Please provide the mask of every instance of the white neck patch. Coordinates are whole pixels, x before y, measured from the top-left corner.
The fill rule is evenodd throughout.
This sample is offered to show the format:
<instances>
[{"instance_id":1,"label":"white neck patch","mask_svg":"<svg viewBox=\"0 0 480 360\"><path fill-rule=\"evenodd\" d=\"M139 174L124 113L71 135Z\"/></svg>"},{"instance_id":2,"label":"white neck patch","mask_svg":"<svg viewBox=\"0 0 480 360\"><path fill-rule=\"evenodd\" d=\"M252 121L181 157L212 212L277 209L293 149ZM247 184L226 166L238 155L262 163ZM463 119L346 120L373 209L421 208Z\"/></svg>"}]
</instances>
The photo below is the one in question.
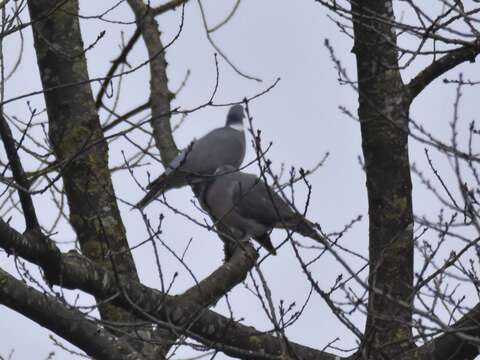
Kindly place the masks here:
<instances>
[{"instance_id":1,"label":"white neck patch","mask_svg":"<svg viewBox=\"0 0 480 360\"><path fill-rule=\"evenodd\" d=\"M229 127L238 131L244 131L243 123L237 123L229 125Z\"/></svg>"}]
</instances>

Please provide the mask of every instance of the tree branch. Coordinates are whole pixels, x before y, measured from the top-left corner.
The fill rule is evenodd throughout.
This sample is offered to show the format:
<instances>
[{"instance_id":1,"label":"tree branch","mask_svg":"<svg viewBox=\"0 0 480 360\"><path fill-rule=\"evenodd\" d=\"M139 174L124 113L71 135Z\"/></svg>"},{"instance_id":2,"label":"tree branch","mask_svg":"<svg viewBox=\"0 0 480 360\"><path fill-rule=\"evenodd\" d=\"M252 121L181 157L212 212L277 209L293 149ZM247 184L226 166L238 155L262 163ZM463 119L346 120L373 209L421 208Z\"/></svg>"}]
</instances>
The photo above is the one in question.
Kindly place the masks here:
<instances>
[{"instance_id":1,"label":"tree branch","mask_svg":"<svg viewBox=\"0 0 480 360\"><path fill-rule=\"evenodd\" d=\"M232 257L209 276L177 298L180 303L189 302L193 302L200 307L208 307L214 304L231 289L245 279L248 273L254 266L258 258L258 254L251 244L246 244L243 248L238 246Z\"/></svg>"},{"instance_id":2,"label":"tree branch","mask_svg":"<svg viewBox=\"0 0 480 360\"><path fill-rule=\"evenodd\" d=\"M416 350L416 353L421 355L414 358L418 360L422 359L427 360L442 360L446 359L453 360L472 360L476 358L479 353L478 340L476 344L468 341L468 337L472 337L478 339L480 336L480 304L477 305L458 321L450 328L444 330L444 334L432 340Z\"/></svg>"},{"instance_id":3,"label":"tree branch","mask_svg":"<svg viewBox=\"0 0 480 360\"><path fill-rule=\"evenodd\" d=\"M424 69L414 78L410 82L406 87L407 92L410 102L433 81L440 76L460 64L466 61L475 62L476 57L480 51L480 44L478 40L468 45L463 46L450 52L432 63Z\"/></svg>"},{"instance_id":4,"label":"tree branch","mask_svg":"<svg viewBox=\"0 0 480 360\"><path fill-rule=\"evenodd\" d=\"M364 340L361 351L369 358L381 352L382 356L394 358L399 354L414 346L411 333L412 309L410 299L414 265L412 190L408 146L408 110L405 101L405 91L399 70L396 32L394 26L393 0L365 0L351 2L354 37L354 45L353 49L357 62L359 104L358 113L361 126L362 149L365 162L366 182L368 194L369 234L369 279L368 310ZM398 300L410 306L398 306ZM385 298L385 293L391 294L391 299ZM370 290L381 288L380 292Z\"/></svg>"},{"instance_id":5,"label":"tree branch","mask_svg":"<svg viewBox=\"0 0 480 360\"><path fill-rule=\"evenodd\" d=\"M70 309L57 300L32 288L0 269L0 303L16 311L55 333L84 351L95 359L104 360L140 360L144 358L125 342L110 334L93 321L86 319L84 314L74 309Z\"/></svg>"},{"instance_id":6,"label":"tree branch","mask_svg":"<svg viewBox=\"0 0 480 360\"><path fill-rule=\"evenodd\" d=\"M190 0L171 0L171 1L165 4L164 4L152 9L153 16L157 16L171 10L173 10L179 6L184 4L188 2Z\"/></svg>"},{"instance_id":7,"label":"tree branch","mask_svg":"<svg viewBox=\"0 0 480 360\"><path fill-rule=\"evenodd\" d=\"M0 115L0 135L5 148L5 149L15 182L21 187L18 191L20 201L24 215L27 230L31 230L40 228L31 196L28 192L30 185L23 168L11 130L2 112Z\"/></svg>"},{"instance_id":8,"label":"tree branch","mask_svg":"<svg viewBox=\"0 0 480 360\"><path fill-rule=\"evenodd\" d=\"M177 154L178 150L172 135L170 120L170 115L164 115L171 113L170 102L173 96L168 87L168 80L166 71L167 63L165 59L165 52L160 37L159 25L155 19L153 10L144 4L142 0L128 0L128 3L132 9L135 15L137 25L141 31L149 55L150 79L150 104L152 111L152 119L151 123L153 130L153 135L162 160L166 164L170 163Z\"/></svg>"},{"instance_id":9,"label":"tree branch","mask_svg":"<svg viewBox=\"0 0 480 360\"><path fill-rule=\"evenodd\" d=\"M78 13L78 0L70 0L65 2L62 7L50 14L55 2L48 0L27 0L31 19L43 19L32 24L34 43L43 89L58 88L44 93L49 123L49 138L52 145L58 162L67 164L61 172L69 207L70 222L76 233L83 254L98 263L123 275L138 279L134 262L131 253L123 250L128 249L125 230L119 211L108 165L108 145L105 140L95 105L89 79L83 41L81 36ZM135 322L136 318L131 314L107 304L99 304L99 310L103 319L120 322ZM59 86L71 83L80 85L59 90ZM48 13L48 17L43 16Z\"/></svg>"},{"instance_id":10,"label":"tree branch","mask_svg":"<svg viewBox=\"0 0 480 360\"><path fill-rule=\"evenodd\" d=\"M149 108L150 104L148 100L147 102L135 108L120 116L114 120L110 123L105 125L102 129L104 132L108 131L112 129L119 124L123 122L133 116Z\"/></svg>"},{"instance_id":11,"label":"tree branch","mask_svg":"<svg viewBox=\"0 0 480 360\"><path fill-rule=\"evenodd\" d=\"M138 26L136 30L129 40L126 45L122 50L120 54L112 63L112 65L106 75L98 94L97 94L95 103L98 110L102 104L102 100L109 83L119 66L121 64L126 61L127 56L139 38L141 34L140 28ZM152 9L153 15L156 16L175 9L179 6L188 1L189 0L173 0L169 2Z\"/></svg>"},{"instance_id":12,"label":"tree branch","mask_svg":"<svg viewBox=\"0 0 480 360\"><path fill-rule=\"evenodd\" d=\"M140 30L138 27L122 50L120 54L113 62L103 81L100 89L96 97L95 105L98 110L102 105L103 101L103 96L104 96L110 82L116 71L121 64L125 62L128 54L132 49L134 45L139 38L141 34Z\"/></svg>"},{"instance_id":13,"label":"tree branch","mask_svg":"<svg viewBox=\"0 0 480 360\"><path fill-rule=\"evenodd\" d=\"M232 356L240 356L244 358L255 358L255 354L262 354L266 357L276 357L281 355L280 340L272 335L261 333L252 327L246 326L198 305L193 301L185 301L186 296L181 303L176 299L182 299L182 295L178 296L167 295L157 290L149 288L128 277L115 274L94 263L85 257L74 252L62 254L51 240L31 241L14 230L4 221L0 220L0 247L42 267L49 281L65 288L82 290L101 299L111 299L117 305L128 310L135 309L138 315L151 322L154 317L165 327L175 327L176 331L187 335L211 347L217 348ZM297 357L306 360L338 360L337 356L291 342L290 347ZM197 315L194 322L191 321L193 314ZM30 236L39 237L36 232ZM61 268L60 272L54 271Z\"/></svg>"}]
</instances>

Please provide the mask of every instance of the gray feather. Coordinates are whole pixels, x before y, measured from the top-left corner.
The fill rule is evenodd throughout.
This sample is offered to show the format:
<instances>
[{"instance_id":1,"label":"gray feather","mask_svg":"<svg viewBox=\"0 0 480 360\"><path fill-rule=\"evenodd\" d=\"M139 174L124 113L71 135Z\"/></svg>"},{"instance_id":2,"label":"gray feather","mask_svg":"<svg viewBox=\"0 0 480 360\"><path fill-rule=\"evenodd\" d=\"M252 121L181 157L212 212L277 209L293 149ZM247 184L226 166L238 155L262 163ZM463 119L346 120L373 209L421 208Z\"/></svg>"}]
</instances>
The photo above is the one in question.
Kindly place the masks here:
<instances>
[{"instance_id":1,"label":"gray feather","mask_svg":"<svg viewBox=\"0 0 480 360\"><path fill-rule=\"evenodd\" d=\"M296 212L274 191L255 175L241 172L230 166L223 166L216 170L214 178L197 187L201 205L224 225L229 227L237 239L252 237L273 254L274 249L267 235L272 228L284 228L296 231L306 236L319 236L313 224Z\"/></svg>"},{"instance_id":2,"label":"gray feather","mask_svg":"<svg viewBox=\"0 0 480 360\"><path fill-rule=\"evenodd\" d=\"M188 147L180 152L171 162L166 168L164 172L147 187L148 191L146 195L135 206L141 209L145 207L162 194L172 189L194 184L205 180L205 177L211 176L217 168L227 164L237 168L242 164L245 154L245 135L241 125L243 121L243 107L240 105L236 105L230 108L225 126L220 128L214 129L204 136L197 140L192 142Z\"/></svg>"}]
</instances>

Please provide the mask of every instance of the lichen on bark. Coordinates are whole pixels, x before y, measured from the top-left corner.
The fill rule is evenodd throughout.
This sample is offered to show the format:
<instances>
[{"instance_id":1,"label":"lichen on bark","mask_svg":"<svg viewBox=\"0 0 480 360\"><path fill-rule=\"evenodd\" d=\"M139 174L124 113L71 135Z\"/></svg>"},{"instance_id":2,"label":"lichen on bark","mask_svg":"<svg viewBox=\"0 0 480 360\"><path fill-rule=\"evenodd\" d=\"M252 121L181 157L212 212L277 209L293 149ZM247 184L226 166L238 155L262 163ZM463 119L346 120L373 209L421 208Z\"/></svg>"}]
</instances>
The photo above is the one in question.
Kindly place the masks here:
<instances>
[{"instance_id":1,"label":"lichen on bark","mask_svg":"<svg viewBox=\"0 0 480 360\"><path fill-rule=\"evenodd\" d=\"M34 42L48 113L50 142L61 167L61 172L70 212L70 221L76 233L82 252L97 263L133 279L138 280L135 266L128 247L125 231L117 204L110 174L108 170L108 147L103 135L91 90L78 17L78 0L70 0L60 3L44 0L29 0L28 4L33 28ZM136 321L135 317L128 312L108 304L101 304L98 309L105 320L124 322Z\"/></svg>"}]
</instances>

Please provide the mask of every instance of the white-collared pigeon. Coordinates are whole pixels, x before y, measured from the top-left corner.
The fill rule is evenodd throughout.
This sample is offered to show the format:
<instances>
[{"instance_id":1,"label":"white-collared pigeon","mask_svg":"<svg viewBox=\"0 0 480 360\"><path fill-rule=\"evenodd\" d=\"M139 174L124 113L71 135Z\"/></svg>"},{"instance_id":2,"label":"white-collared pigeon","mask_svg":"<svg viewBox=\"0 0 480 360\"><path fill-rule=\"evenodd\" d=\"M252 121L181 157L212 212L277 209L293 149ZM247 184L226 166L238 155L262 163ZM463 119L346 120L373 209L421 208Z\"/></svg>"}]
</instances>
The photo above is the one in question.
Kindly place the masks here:
<instances>
[{"instance_id":1,"label":"white-collared pigeon","mask_svg":"<svg viewBox=\"0 0 480 360\"><path fill-rule=\"evenodd\" d=\"M215 129L199 139L193 142L185 149L167 166L165 172L147 186L148 192L136 206L138 208L143 209L160 195L168 190L194 184L194 183L204 179L202 177L214 174L215 170L224 165L230 165L236 168L240 166L243 161L245 154L245 137L243 125L244 111L242 105L234 105L229 110L225 126L220 128Z\"/></svg>"},{"instance_id":2,"label":"white-collared pigeon","mask_svg":"<svg viewBox=\"0 0 480 360\"><path fill-rule=\"evenodd\" d=\"M273 228L282 228L294 231L306 236L318 239L322 238L315 229L315 225L307 220L288 205L278 194L255 175L244 173L229 165L219 167L211 179L197 185L197 195L202 206L219 222L227 227L233 235L235 241L248 241L249 238L253 238L271 253L276 255L276 251L271 242L269 234Z\"/></svg>"}]
</instances>

